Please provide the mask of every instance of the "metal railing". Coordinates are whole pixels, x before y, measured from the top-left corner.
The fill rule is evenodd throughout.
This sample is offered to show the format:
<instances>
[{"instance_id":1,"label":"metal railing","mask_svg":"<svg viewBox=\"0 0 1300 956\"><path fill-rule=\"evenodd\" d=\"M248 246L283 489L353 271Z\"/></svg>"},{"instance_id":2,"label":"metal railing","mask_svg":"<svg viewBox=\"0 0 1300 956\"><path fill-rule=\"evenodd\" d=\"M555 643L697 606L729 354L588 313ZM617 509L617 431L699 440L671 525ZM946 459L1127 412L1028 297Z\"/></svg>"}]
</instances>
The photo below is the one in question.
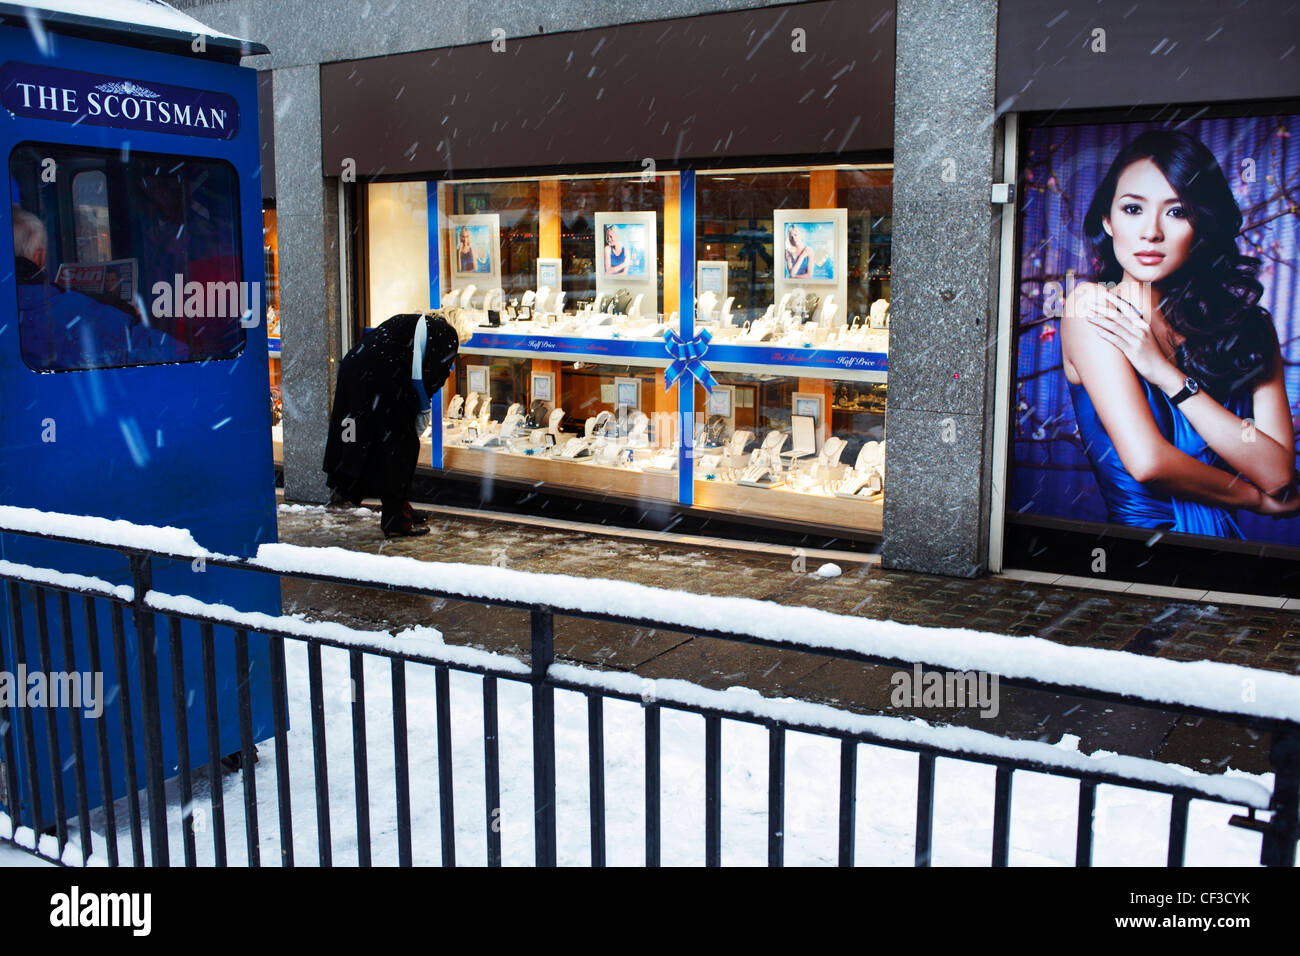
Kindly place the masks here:
<instances>
[{"instance_id":1,"label":"metal railing","mask_svg":"<svg viewBox=\"0 0 1300 956\"><path fill-rule=\"evenodd\" d=\"M71 711L66 741L55 719L43 720L49 766L73 768L77 840L70 844L69 800L58 773L53 773L54 833L39 834L41 788L35 773L26 774L27 822L19 808L18 748L28 769L36 766L38 739L30 707L0 712L0 755L10 817L0 839L67 863L99 858L117 867L120 801L107 800L101 810L103 836L92 831L88 773L103 785L116 769L126 774L125 812L132 864L157 866L170 865L177 841L186 866L199 864L194 771L188 740L193 718L205 725L212 845L203 862L228 865L227 816L218 741L217 652L229 629L235 657L244 839L248 865L261 864L257 763L249 675L249 632L270 642L274 764L281 865L294 866L294 824L288 715L291 698L285 667L286 641L305 647L318 864L334 864L321 650L330 646L348 652L357 864L373 863L365 662L388 660L391 685L393 772L390 786L396 803L396 863L413 864L412 783L406 690L408 664L433 670L440 856L444 866L457 863L450 673L477 674L481 682L486 862L502 863L500 682L526 685L530 693L535 864L557 864L555 691L576 691L586 702L590 863L607 863L605 702L629 701L644 707L644 860L653 867L662 858L661 717L666 710L699 715L704 721L704 840L699 859L713 867L722 861L722 731L725 721L758 725L768 732L767 860L776 867L785 861L786 734L803 732L839 742L837 857L840 865L854 865L859 747L867 743L918 755L914 863L929 866L934 851L935 759L944 756L995 768L991 864L1009 864L1013 775L1026 770L1079 781L1074 863L1091 866L1098 785L1115 785L1171 796L1167 864L1183 865L1191 800L1243 807L1232 823L1260 833L1263 865L1293 866L1300 829L1300 721L1251 701L1229 708L1211 690L1218 682L1255 674L1269 700L1296 693L1298 678L1211 663L1186 664L1015 638L972 637L966 651L902 625L737 599L692 596L621 582L589 582L591 591L576 598L559 577L356 553L350 577L322 571L321 549L265 545L253 560L222 556L185 543L150 550L100 519L84 519L80 536L46 532L39 513L0 506L0 531L117 551L130 567L131 587L3 561L16 666L26 666L24 629L35 625L40 669L51 666L49 601L54 598L64 665L99 672L109 663L121 698L117 723ZM904 718L857 714L827 706L714 691L681 681L652 681L555 662L556 617L686 634L873 665L981 670L999 673L1005 686L1217 720L1269 735L1274 789L1215 775L1176 772L1155 760L1099 761L1033 741L1013 741L965 728L932 728ZM516 609L528 614L530 660L282 616L251 614L153 590L152 562L198 560L216 567ZM167 640L177 759L171 797L163 757L163 697L156 642ZM198 621L203 700L185 698L187 666L181 621ZM765 613L764 626L738 630L717 625L759 605ZM98 608L108 604L113 660L101 661ZM1063 664L1080 663L1077 673L1109 674L1085 684L1058 680ZM88 638L77 653L71 603L81 601ZM1008 667L1000 641L1018 641L1029 657ZM128 670L127 612L133 623L139 672ZM118 735L124 768L110 768L110 735ZM23 617L23 593L35 600L34 622ZM137 734L142 734L144 767L137 766ZM138 692L141 726L135 725L132 697ZM1145 690L1155 677L1167 688L1156 694ZM179 840L168 830L179 814Z\"/></svg>"}]
</instances>

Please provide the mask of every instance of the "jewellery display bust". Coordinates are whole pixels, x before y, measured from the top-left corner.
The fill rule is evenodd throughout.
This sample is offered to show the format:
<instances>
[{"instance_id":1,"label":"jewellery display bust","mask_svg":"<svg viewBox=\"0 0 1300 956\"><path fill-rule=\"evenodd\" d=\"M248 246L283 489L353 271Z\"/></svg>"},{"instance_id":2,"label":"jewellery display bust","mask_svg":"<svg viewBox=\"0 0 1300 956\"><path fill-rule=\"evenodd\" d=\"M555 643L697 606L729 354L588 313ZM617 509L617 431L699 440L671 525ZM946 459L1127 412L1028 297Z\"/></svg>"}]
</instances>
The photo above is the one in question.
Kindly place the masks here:
<instances>
[{"instance_id":1,"label":"jewellery display bust","mask_svg":"<svg viewBox=\"0 0 1300 956\"><path fill-rule=\"evenodd\" d=\"M764 446L754 450L751 455L749 464L739 478L738 484L754 487L770 488L780 483L780 460Z\"/></svg>"},{"instance_id":2,"label":"jewellery display bust","mask_svg":"<svg viewBox=\"0 0 1300 956\"><path fill-rule=\"evenodd\" d=\"M629 419L630 423L627 444L632 447L645 447L649 444L647 435L649 420L648 416L639 410L632 413Z\"/></svg>"},{"instance_id":3,"label":"jewellery display bust","mask_svg":"<svg viewBox=\"0 0 1300 956\"><path fill-rule=\"evenodd\" d=\"M480 397L478 393L471 391L465 399L463 417L467 420L475 419L478 409L478 405Z\"/></svg>"},{"instance_id":4,"label":"jewellery display bust","mask_svg":"<svg viewBox=\"0 0 1300 956\"><path fill-rule=\"evenodd\" d=\"M869 497L879 494L883 491L885 442L870 441L864 444L859 453L854 466L835 488L835 495L842 497Z\"/></svg>"},{"instance_id":5,"label":"jewellery display bust","mask_svg":"<svg viewBox=\"0 0 1300 956\"><path fill-rule=\"evenodd\" d=\"M539 399L535 399L530 406L528 414L525 422L525 427L542 429L546 427L546 420L549 413L550 407L546 401Z\"/></svg>"}]
</instances>

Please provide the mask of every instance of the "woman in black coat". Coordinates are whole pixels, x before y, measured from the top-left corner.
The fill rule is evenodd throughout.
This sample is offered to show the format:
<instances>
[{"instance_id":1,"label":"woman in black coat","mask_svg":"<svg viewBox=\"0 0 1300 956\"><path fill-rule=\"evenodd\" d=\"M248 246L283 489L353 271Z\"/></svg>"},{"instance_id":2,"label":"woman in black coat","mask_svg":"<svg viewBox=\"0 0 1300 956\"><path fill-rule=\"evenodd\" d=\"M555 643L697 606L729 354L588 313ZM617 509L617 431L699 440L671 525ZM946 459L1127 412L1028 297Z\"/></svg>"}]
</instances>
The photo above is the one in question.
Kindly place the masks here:
<instances>
[{"instance_id":1,"label":"woman in black coat","mask_svg":"<svg viewBox=\"0 0 1300 956\"><path fill-rule=\"evenodd\" d=\"M423 535L429 531L417 523L408 500L410 485L419 454L419 437L430 420L430 402L452 371L461 340L460 333L439 313L399 314L373 329L341 360L323 465L336 500L343 499L359 505L365 497L378 497L382 502L381 527L387 537Z\"/></svg>"}]
</instances>

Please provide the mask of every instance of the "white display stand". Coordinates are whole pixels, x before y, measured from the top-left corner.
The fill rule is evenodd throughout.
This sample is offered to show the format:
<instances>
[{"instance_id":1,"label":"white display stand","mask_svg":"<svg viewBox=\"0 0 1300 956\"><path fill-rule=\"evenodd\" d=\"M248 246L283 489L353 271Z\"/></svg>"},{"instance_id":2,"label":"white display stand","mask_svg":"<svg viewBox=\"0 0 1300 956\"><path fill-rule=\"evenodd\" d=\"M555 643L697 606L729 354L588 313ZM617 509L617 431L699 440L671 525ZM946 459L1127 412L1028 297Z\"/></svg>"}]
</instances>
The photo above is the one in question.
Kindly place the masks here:
<instances>
[{"instance_id":1,"label":"white display stand","mask_svg":"<svg viewBox=\"0 0 1300 956\"><path fill-rule=\"evenodd\" d=\"M489 392L490 386L490 367L481 365L466 365L467 389L470 393L476 393L485 394Z\"/></svg>"},{"instance_id":2,"label":"white display stand","mask_svg":"<svg viewBox=\"0 0 1300 956\"><path fill-rule=\"evenodd\" d=\"M727 419L729 432L735 432L734 388L729 386L715 386L706 401L706 420L716 415L722 416Z\"/></svg>"},{"instance_id":3,"label":"white display stand","mask_svg":"<svg viewBox=\"0 0 1300 956\"><path fill-rule=\"evenodd\" d=\"M554 390L555 373L547 372L531 372L530 391L530 399L534 401L541 400L550 403L555 401Z\"/></svg>"},{"instance_id":4,"label":"white display stand","mask_svg":"<svg viewBox=\"0 0 1300 956\"><path fill-rule=\"evenodd\" d=\"M621 289L627 289L634 298L639 294L644 294L643 308L646 313L658 313L659 284L657 266L657 240L655 212L596 212L595 261L597 298L612 295ZM624 263L631 266L633 273L609 274L606 270L605 248L607 230L611 227L619 231L624 241Z\"/></svg>"},{"instance_id":5,"label":"white display stand","mask_svg":"<svg viewBox=\"0 0 1300 956\"><path fill-rule=\"evenodd\" d=\"M814 421L814 429L816 436L817 451L820 450L822 444L829 431L828 424L825 413L825 395L820 393L813 393L795 392L792 397L791 414L796 417L811 417Z\"/></svg>"},{"instance_id":6,"label":"white display stand","mask_svg":"<svg viewBox=\"0 0 1300 956\"><path fill-rule=\"evenodd\" d=\"M553 294L562 291L562 260L558 258L538 258L536 261L537 281L538 290L545 288Z\"/></svg>"},{"instance_id":7,"label":"white display stand","mask_svg":"<svg viewBox=\"0 0 1300 956\"><path fill-rule=\"evenodd\" d=\"M728 298L728 262L724 260L697 260L696 293L697 299L705 293L710 292L714 293L718 302L722 302Z\"/></svg>"},{"instance_id":8,"label":"white display stand","mask_svg":"<svg viewBox=\"0 0 1300 956\"><path fill-rule=\"evenodd\" d=\"M793 415L792 420L792 432L793 446L790 450L781 452L782 457L794 460L812 456L817 454L818 437L816 433L816 420L813 416Z\"/></svg>"},{"instance_id":9,"label":"white display stand","mask_svg":"<svg viewBox=\"0 0 1300 956\"><path fill-rule=\"evenodd\" d=\"M847 303L847 209L774 209L774 299L778 302L797 289L804 289L823 298L833 293L837 303ZM806 265L796 264L796 268L807 273L803 275L787 275L789 264L786 257L788 232L791 227L797 228L808 250Z\"/></svg>"}]
</instances>

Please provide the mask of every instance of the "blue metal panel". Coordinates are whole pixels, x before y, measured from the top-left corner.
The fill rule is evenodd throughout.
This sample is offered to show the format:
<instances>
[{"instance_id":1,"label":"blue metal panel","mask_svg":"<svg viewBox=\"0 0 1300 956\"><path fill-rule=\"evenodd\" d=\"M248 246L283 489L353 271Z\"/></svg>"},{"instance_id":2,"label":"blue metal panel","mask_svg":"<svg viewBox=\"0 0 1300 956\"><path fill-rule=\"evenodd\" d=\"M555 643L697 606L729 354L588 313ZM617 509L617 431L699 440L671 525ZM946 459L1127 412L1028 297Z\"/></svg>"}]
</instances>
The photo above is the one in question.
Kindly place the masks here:
<instances>
[{"instance_id":1,"label":"blue metal panel","mask_svg":"<svg viewBox=\"0 0 1300 956\"><path fill-rule=\"evenodd\" d=\"M263 321L246 330L245 348L233 359L97 370L36 373L20 355L14 270L0 267L0 463L0 503L189 529L200 545L226 554L249 555L276 537L266 328ZM241 118L236 135L227 140L149 130L116 128L0 114L0 154L6 163L16 144L28 141L207 158L231 163L238 175L242 278L261 289L260 316L266 316L255 71L200 58L175 56L51 34L48 60L25 29L0 29L0 61L65 66L128 79L223 93L237 102ZM189 562L154 562L154 589L251 611L281 612L279 585L275 577L192 566ZM3 535L0 552L6 560L97 576L113 583L130 583L126 559L111 552ZM185 630L191 761L196 767L207 763L197 626ZM217 631L222 753L238 749L233 646L228 632ZM255 740L271 735L268 647L265 639L250 636ZM165 772L174 770L177 747L171 716L170 663L164 622L160 620L158 648ZM109 687L114 794L124 793L115 694ZM134 632L127 615L127 639L137 732L141 728ZM37 661L34 608L28 598L22 609L29 667ZM42 781L44 817L50 818L49 774L38 720L38 774ZM107 683L114 682L108 615L100 614L99 629ZM75 669L86 670L84 623L75 601L73 623L78 649ZM8 665L14 666L13 637L6 612L3 629ZM12 217L8 203L0 204L0 233L12 235ZM93 758L87 774L93 806L101 803ZM68 670L55 633L52 669ZM42 441L43 421L56 423L56 441ZM71 767L64 770L65 792L73 793Z\"/></svg>"}]
</instances>

